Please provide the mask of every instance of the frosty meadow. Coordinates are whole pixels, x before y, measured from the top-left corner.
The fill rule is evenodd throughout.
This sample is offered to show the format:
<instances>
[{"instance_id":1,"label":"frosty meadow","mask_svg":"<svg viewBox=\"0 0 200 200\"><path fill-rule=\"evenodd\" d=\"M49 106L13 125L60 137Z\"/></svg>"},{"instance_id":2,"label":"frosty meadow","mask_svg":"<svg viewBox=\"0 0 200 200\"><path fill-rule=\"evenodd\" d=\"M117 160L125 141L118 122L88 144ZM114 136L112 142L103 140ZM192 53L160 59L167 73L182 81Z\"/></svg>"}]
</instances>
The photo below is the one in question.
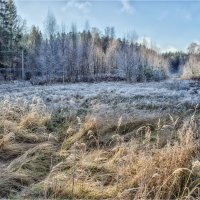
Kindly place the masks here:
<instances>
[{"instance_id":1,"label":"frosty meadow","mask_svg":"<svg viewBox=\"0 0 200 200\"><path fill-rule=\"evenodd\" d=\"M199 155L199 127L200 123L199 112L199 83L195 81L171 80L160 82L129 84L124 82L114 83L89 83L43 86L33 86L27 82L17 82L0 85L1 132L0 147L1 168L0 183L0 194L2 198L20 198L89 199L168 199L177 198L182 199L199 198L199 172L200 168Z\"/></svg>"},{"instance_id":2,"label":"frosty meadow","mask_svg":"<svg viewBox=\"0 0 200 200\"><path fill-rule=\"evenodd\" d=\"M200 17L198 7L200 3L183 1L132 1L126 0L110 1L76 0L40 1L0 0L0 199L76 199L139 200L160 199L169 200L173 199L186 200L200 199L200 44L198 40L197 29ZM133 23L138 28L139 34L134 31L122 33L125 29L132 30ZM157 39L159 44L152 41L149 37L142 36L145 32ZM164 46L172 43L180 48ZM119 27L119 34L115 30L114 26ZM42 19L45 12L47 16ZM85 23L84 28L80 23ZM101 26L106 23L105 28ZM68 27L72 20L72 25Z\"/></svg>"}]
</instances>

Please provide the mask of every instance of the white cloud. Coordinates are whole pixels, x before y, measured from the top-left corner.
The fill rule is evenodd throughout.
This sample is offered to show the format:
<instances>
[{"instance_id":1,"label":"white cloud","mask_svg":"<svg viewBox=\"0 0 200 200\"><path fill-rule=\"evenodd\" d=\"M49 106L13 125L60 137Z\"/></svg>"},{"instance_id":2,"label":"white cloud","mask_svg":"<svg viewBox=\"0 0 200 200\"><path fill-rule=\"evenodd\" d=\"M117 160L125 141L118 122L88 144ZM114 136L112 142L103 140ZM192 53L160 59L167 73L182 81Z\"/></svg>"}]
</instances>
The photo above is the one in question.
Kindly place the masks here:
<instances>
[{"instance_id":1,"label":"white cloud","mask_svg":"<svg viewBox=\"0 0 200 200\"><path fill-rule=\"evenodd\" d=\"M133 14L134 9L133 8L131 5L129 0L121 0L122 7L121 12L125 12L129 14Z\"/></svg>"},{"instance_id":2,"label":"white cloud","mask_svg":"<svg viewBox=\"0 0 200 200\"><path fill-rule=\"evenodd\" d=\"M62 11L66 11L68 10L75 9L79 11L84 13L88 13L89 11L89 7L90 9L91 3L89 1L85 0L69 0L63 8L62 6Z\"/></svg>"}]
</instances>

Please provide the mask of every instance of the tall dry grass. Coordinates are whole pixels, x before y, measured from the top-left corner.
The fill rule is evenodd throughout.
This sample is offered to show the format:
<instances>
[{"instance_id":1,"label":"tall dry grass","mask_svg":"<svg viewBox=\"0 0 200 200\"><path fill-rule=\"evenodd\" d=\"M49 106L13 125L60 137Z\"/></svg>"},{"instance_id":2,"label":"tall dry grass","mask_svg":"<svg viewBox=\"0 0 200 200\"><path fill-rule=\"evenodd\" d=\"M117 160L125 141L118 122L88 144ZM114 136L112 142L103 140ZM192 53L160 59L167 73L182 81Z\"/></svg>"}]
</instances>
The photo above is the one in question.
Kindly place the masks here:
<instances>
[{"instance_id":1,"label":"tall dry grass","mask_svg":"<svg viewBox=\"0 0 200 200\"><path fill-rule=\"evenodd\" d=\"M76 137L76 142L68 150L68 154L63 161L53 168L48 177L42 182L33 187L33 191L40 190L40 195L44 190L46 196L52 198L92 199L105 199L109 198L120 199L186 199L199 198L199 185L200 181L199 172L199 150L198 141L194 138L195 134L193 130L195 122L192 118L186 125L176 131L174 139L169 140L165 146L160 145L160 136L155 137L155 132L151 131L150 127L146 126L143 130L142 141L141 136L137 138L133 138L128 142L123 142L123 136L118 134L112 136L113 140L117 140L116 145L109 147L99 147L98 145L91 149L90 142L84 139L84 134L80 135L80 131L78 134L80 137ZM172 122L171 127L175 127L176 120L172 120L172 116L170 116ZM96 127L89 124L92 129ZM161 129L157 128L159 135ZM86 143L80 143L84 141Z\"/></svg>"},{"instance_id":2,"label":"tall dry grass","mask_svg":"<svg viewBox=\"0 0 200 200\"><path fill-rule=\"evenodd\" d=\"M57 158L55 158L55 150L56 152L55 144L49 140L49 134L47 128L47 124L51 117L51 113L47 111L45 104L39 99L35 98L32 102L28 103L22 99L17 99L13 100L8 98L4 98L0 103L0 173L0 198L10 197L8 195L15 195L19 192L24 189L24 187L44 178L50 169L50 165L54 163Z\"/></svg>"},{"instance_id":3,"label":"tall dry grass","mask_svg":"<svg viewBox=\"0 0 200 200\"><path fill-rule=\"evenodd\" d=\"M200 171L198 129L198 116L196 112L189 120L180 122L180 118L169 115L168 119L164 120L151 119L150 121L130 121L126 122L121 119L111 121L105 123L105 118L90 116L92 117L84 119L76 118L74 121L66 116L62 121L62 127L59 122L54 123L56 116L51 114L41 100L37 99L30 103L24 102L20 100L15 102L7 99L0 102L0 122L1 126L0 143L0 198L7 198L12 197L17 198L44 198L67 199L182 199L196 199L200 198ZM56 126L55 128L48 129L49 124Z\"/></svg>"}]
</instances>

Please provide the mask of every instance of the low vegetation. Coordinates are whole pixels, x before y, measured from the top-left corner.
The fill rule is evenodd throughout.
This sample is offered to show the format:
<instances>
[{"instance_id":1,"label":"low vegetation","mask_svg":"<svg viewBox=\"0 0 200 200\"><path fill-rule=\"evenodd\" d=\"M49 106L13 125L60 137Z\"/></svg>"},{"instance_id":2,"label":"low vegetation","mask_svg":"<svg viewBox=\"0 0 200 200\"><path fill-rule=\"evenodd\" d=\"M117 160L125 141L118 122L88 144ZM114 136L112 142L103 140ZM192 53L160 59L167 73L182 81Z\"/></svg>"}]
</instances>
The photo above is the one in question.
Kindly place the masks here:
<instances>
[{"instance_id":1,"label":"low vegetation","mask_svg":"<svg viewBox=\"0 0 200 200\"><path fill-rule=\"evenodd\" d=\"M144 112L143 116L118 115L118 111L112 112L112 104L107 100L107 112L90 112L92 106L102 106L98 101L94 104L95 99L90 99L87 105L81 104L84 111L78 110L75 114L63 106L63 109L50 110L46 103L39 98L35 98L30 101L16 99L12 100L7 97L1 100L0 105L1 112L0 117L0 198L39 199L47 198L52 199L167 199L200 199L199 189L200 179L200 159L199 134L200 116L199 107L183 103L181 110L185 106L189 111L181 115L178 109L172 114L159 114L161 106L156 106L140 108L140 115ZM166 86L173 92L174 88L181 91L180 85L173 83L174 87ZM120 96L118 96L119 102L115 102L120 108ZM141 101L142 96L136 96ZM154 115L148 115L151 111ZM84 106L88 107L86 112Z\"/></svg>"}]
</instances>

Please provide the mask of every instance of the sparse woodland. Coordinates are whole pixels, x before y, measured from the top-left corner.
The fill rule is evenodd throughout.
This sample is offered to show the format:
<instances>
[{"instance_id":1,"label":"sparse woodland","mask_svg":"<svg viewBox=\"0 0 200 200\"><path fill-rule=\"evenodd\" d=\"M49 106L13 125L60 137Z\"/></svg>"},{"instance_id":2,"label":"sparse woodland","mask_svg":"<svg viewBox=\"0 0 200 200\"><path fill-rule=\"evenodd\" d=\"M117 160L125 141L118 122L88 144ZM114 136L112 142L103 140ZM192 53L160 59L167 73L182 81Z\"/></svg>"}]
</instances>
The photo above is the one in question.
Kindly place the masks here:
<instances>
[{"instance_id":1,"label":"sparse woodland","mask_svg":"<svg viewBox=\"0 0 200 200\"><path fill-rule=\"evenodd\" d=\"M147 45L145 40L142 44L137 43L137 33L128 34L127 38L120 39L115 37L115 31L114 27L109 27L105 28L105 34L96 28L90 28L87 22L84 31L78 32L75 24L72 25L69 32L65 32L65 25L59 27L53 14L49 11L44 24L45 33L43 33L34 25L28 33L26 30L24 21L18 16L14 2L12 0L8 1L3 0L0 2L1 16L0 42L1 60L1 80L13 80L21 78L21 67L22 63L21 56L21 51L24 50L24 79L30 80L34 83L71 82L113 80L124 80L132 82L142 82L155 80L157 81L165 79L169 76L169 68L171 67L170 58L159 53L156 47ZM187 74L198 76L198 59L194 59L194 53L197 58L197 53L190 44L188 57L186 61L180 60L185 65L175 67L186 68L183 73L185 78L185 70L189 71ZM195 62L195 69L190 67L190 62ZM171 56L177 56L175 54Z\"/></svg>"},{"instance_id":2,"label":"sparse woodland","mask_svg":"<svg viewBox=\"0 0 200 200\"><path fill-rule=\"evenodd\" d=\"M114 199L118 200L157 199L178 199L182 200L191 199L200 199L200 88L198 80L200 76L200 44L193 43L189 46L187 53L177 52L160 53L154 45L147 45L145 40L142 44L137 42L137 35L133 33L123 39L117 38L113 27L106 27L104 34L96 28L90 28L87 22L84 31L77 31L77 26L73 24L70 31L65 31L65 25L59 27L53 14L49 12L45 21L45 30L44 34L35 25L28 32L23 20L19 17L13 0L0 0L0 150L0 199ZM22 62L24 62L24 71L22 71Z\"/></svg>"},{"instance_id":3,"label":"sparse woodland","mask_svg":"<svg viewBox=\"0 0 200 200\"><path fill-rule=\"evenodd\" d=\"M72 25L70 32L66 33L63 25L61 33L57 31L58 28L55 17L49 12L45 22L45 34L42 34L40 30L37 27L33 26L29 34L21 32L11 33L6 43L3 42L1 50L9 50L14 49L20 53L20 49L23 49L25 53L25 79L30 80L49 82L63 81L70 82L87 81L112 80L126 80L135 82L138 81L142 82L147 80L163 80L166 76L166 61L155 50L149 49L142 45L136 44L136 34L131 39L115 39L115 31L113 27L107 27L103 35L97 28L93 28L90 30L86 27L84 31L78 33L76 26ZM10 26L15 26L18 22L16 14L14 16ZM5 63L1 63L10 66L6 61L10 60L10 55L5 57ZM15 40L19 33L21 38L19 42ZM14 59L19 61L17 63L20 68L20 57ZM8 29L5 34L7 36L10 30ZM15 44L10 43L14 39ZM19 27L15 27L18 32ZM3 37L1 41L5 41Z\"/></svg>"}]
</instances>

